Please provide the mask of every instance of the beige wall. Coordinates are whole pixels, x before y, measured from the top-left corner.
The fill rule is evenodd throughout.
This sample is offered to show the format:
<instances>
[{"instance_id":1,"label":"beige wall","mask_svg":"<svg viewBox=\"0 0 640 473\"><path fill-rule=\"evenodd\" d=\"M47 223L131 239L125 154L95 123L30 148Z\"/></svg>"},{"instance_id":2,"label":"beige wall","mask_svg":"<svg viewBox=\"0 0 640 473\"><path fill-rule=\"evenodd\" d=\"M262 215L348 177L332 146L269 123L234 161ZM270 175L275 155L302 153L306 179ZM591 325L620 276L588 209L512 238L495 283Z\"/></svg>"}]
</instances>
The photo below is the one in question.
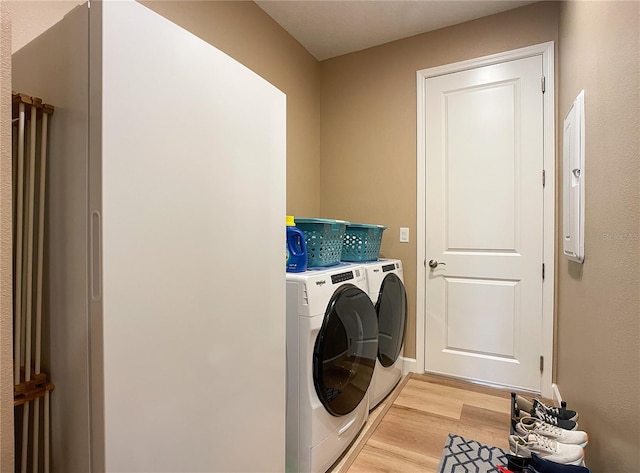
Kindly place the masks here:
<instances>
[{"instance_id":1,"label":"beige wall","mask_svg":"<svg viewBox=\"0 0 640 473\"><path fill-rule=\"evenodd\" d=\"M225 52L272 83L287 95L287 214L301 216L317 216L320 211L320 87L319 64L305 49L253 2L239 1L162 1L142 1L147 6Z\"/></svg>"},{"instance_id":2,"label":"beige wall","mask_svg":"<svg viewBox=\"0 0 640 473\"><path fill-rule=\"evenodd\" d=\"M640 470L640 134L640 2L620 2L566 2L560 7L559 85L559 115L561 121L579 91L585 89L586 129L586 196L585 261L583 265L572 263L562 256L559 239L557 311L557 363L556 380L562 394L580 414L579 426L591 433L591 441L587 449L587 465L595 472L630 472Z\"/></svg>"},{"instance_id":3,"label":"beige wall","mask_svg":"<svg viewBox=\"0 0 640 473\"><path fill-rule=\"evenodd\" d=\"M14 472L13 392L12 291L12 240L11 167L11 129L10 125L11 111L10 99L11 85L11 18L5 2L0 2L0 9L0 472Z\"/></svg>"},{"instance_id":4,"label":"beige wall","mask_svg":"<svg viewBox=\"0 0 640 473\"><path fill-rule=\"evenodd\" d=\"M13 26L11 34L11 51L14 52L21 48L36 37L62 19L71 9L80 4L85 3L81 0L9 0L12 10L12 18Z\"/></svg>"},{"instance_id":5,"label":"beige wall","mask_svg":"<svg viewBox=\"0 0 640 473\"><path fill-rule=\"evenodd\" d=\"M416 71L423 69L549 41L556 41L558 34L558 3L542 2L514 10L321 62L322 91L321 118L321 212L323 217L340 218L355 222L384 224L390 228L383 235L382 256L402 259L409 303L409 320L405 356L415 358L416 231ZM399 243L399 227L410 227L411 243Z\"/></svg>"}]
</instances>

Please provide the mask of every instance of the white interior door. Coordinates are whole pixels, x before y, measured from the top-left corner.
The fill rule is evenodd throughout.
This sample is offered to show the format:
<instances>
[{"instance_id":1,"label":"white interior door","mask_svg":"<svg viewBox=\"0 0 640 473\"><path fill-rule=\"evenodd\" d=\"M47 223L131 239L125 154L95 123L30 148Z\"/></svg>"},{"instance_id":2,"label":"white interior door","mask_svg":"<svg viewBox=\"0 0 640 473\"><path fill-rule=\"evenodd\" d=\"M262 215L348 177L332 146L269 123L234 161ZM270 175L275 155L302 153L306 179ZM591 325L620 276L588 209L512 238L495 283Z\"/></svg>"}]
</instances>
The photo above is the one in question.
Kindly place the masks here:
<instances>
[{"instance_id":1,"label":"white interior door","mask_svg":"<svg viewBox=\"0 0 640 473\"><path fill-rule=\"evenodd\" d=\"M426 259L433 267L427 266L426 287L426 308L425 371L538 391L541 387L540 357L542 353L543 173L543 123L542 56L533 56L426 79Z\"/></svg>"}]
</instances>

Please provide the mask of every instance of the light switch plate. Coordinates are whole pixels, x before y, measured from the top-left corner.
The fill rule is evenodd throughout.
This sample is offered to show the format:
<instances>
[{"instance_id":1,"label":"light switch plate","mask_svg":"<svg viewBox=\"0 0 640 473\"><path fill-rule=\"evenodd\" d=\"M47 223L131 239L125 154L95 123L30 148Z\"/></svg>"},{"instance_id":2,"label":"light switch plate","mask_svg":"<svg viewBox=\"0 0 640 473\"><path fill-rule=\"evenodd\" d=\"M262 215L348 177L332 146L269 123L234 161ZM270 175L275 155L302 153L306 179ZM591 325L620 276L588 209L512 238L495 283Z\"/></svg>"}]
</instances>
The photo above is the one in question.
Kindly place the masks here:
<instances>
[{"instance_id":1,"label":"light switch plate","mask_svg":"<svg viewBox=\"0 0 640 473\"><path fill-rule=\"evenodd\" d=\"M409 228L403 227L401 227L400 230L400 242L404 242L405 243L409 242Z\"/></svg>"}]
</instances>

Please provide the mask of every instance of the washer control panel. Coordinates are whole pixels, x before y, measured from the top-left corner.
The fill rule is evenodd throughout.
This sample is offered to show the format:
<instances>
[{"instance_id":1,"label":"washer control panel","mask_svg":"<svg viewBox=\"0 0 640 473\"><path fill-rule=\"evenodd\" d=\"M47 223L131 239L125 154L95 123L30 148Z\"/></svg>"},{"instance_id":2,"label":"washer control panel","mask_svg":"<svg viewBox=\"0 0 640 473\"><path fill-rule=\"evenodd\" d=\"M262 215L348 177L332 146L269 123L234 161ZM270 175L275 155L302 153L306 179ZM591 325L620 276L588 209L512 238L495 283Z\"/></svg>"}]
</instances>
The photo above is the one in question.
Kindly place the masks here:
<instances>
[{"instance_id":1,"label":"washer control panel","mask_svg":"<svg viewBox=\"0 0 640 473\"><path fill-rule=\"evenodd\" d=\"M392 271L396 269L396 264L394 263L390 264L389 264L382 266L382 270L383 272L387 272Z\"/></svg>"},{"instance_id":2,"label":"washer control panel","mask_svg":"<svg viewBox=\"0 0 640 473\"><path fill-rule=\"evenodd\" d=\"M347 271L347 272L336 274L331 276L332 284L336 284L344 282L355 278L354 273L353 271Z\"/></svg>"}]
</instances>

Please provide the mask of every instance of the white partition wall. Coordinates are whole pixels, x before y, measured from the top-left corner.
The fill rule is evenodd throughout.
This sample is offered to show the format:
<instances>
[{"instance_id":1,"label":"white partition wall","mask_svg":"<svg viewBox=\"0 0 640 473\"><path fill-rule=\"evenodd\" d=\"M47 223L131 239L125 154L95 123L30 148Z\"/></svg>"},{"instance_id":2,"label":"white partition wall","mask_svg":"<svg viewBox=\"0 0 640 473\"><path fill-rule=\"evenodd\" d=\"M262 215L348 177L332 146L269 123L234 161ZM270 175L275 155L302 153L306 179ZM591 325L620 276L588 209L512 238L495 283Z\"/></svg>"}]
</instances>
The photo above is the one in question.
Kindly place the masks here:
<instances>
[{"instance_id":1,"label":"white partition wall","mask_svg":"<svg viewBox=\"0 0 640 473\"><path fill-rule=\"evenodd\" d=\"M75 444L57 422L53 447L56 471L256 471L284 471L285 441L285 290L283 263L285 196L285 96L266 81L208 44L137 3L129 2L92 2L90 10L80 6L82 21L63 20L56 28L82 28L82 22L90 24L87 67L83 69L82 59L65 57L61 47L57 64L80 62L76 70L88 83L89 104L78 103L77 115L92 118L73 140L82 144L77 162L58 159L58 171L52 142L51 159L52 175L81 167L76 191L85 190L78 203L57 195L63 220L57 223L61 229L75 221L78 244L66 250L59 263L78 262L73 281L52 265L57 287L85 302L68 323L84 327L68 347L58 346L59 356L81 361L77 371L67 367L80 389L80 415L74 427L92 446ZM40 48L30 48L29 56L47 55L47 41L40 39ZM55 312L52 301L51 323L71 316ZM62 234L51 232L51 245L62 244ZM52 339L52 380L56 384L54 352ZM65 106L48 97L57 113ZM65 396L58 385L51 400ZM49 287L51 301L61 297ZM72 465L74 455L84 463Z\"/></svg>"}]
</instances>

